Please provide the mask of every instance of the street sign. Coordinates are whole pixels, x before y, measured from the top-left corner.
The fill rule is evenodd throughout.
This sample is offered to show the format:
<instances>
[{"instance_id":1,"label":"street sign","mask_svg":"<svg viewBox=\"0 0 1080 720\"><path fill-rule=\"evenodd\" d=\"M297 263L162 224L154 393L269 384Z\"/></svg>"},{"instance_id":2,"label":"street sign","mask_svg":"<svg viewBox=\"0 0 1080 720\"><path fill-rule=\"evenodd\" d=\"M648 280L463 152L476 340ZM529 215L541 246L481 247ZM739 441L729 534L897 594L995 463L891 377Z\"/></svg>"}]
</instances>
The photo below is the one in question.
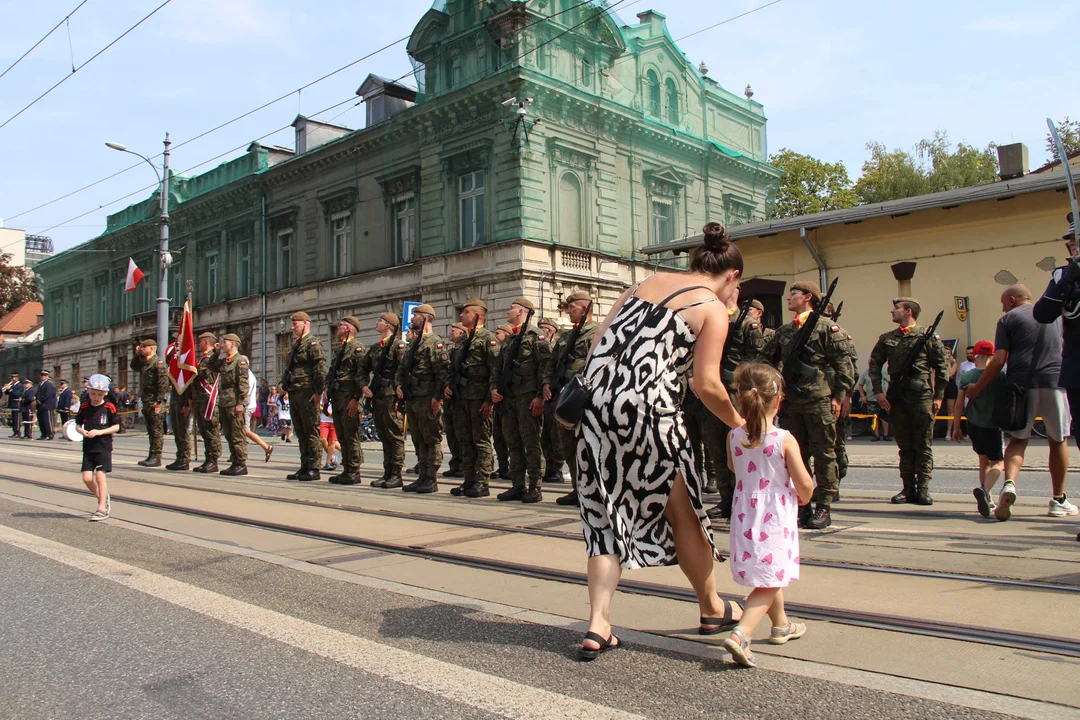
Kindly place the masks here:
<instances>
[{"instance_id":1,"label":"street sign","mask_svg":"<svg viewBox=\"0 0 1080 720\"><path fill-rule=\"evenodd\" d=\"M968 314L968 300L966 297L954 296L956 314L960 322L966 322Z\"/></svg>"},{"instance_id":2,"label":"street sign","mask_svg":"<svg viewBox=\"0 0 1080 720\"><path fill-rule=\"evenodd\" d=\"M412 324L412 317L415 310L418 307L422 304L421 302L407 301L403 303L402 324L402 336Z\"/></svg>"}]
</instances>

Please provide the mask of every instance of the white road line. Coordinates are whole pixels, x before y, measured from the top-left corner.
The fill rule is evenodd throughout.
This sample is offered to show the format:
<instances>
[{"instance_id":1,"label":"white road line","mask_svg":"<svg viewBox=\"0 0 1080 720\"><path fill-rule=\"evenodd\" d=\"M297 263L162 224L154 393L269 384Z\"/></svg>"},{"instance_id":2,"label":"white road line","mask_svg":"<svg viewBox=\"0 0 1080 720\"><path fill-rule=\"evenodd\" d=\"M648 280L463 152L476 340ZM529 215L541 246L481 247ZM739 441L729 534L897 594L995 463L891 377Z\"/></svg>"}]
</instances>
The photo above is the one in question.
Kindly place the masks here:
<instances>
[{"instance_id":1,"label":"white road line","mask_svg":"<svg viewBox=\"0 0 1080 720\"><path fill-rule=\"evenodd\" d=\"M230 625L329 659L344 665L490 713L526 720L589 718L631 719L641 716L508 680L355 636L263 608L76 548L0 525L0 541Z\"/></svg>"}]
</instances>

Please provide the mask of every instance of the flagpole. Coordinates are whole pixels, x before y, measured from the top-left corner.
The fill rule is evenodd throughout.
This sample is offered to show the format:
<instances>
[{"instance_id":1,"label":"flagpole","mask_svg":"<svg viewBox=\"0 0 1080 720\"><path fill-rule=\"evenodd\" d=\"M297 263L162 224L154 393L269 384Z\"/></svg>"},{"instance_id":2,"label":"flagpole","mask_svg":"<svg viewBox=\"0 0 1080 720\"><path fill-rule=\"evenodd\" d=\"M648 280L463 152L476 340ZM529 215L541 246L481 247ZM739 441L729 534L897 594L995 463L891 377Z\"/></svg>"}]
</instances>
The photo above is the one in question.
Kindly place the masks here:
<instances>
[{"instance_id":1,"label":"flagpole","mask_svg":"<svg viewBox=\"0 0 1080 720\"><path fill-rule=\"evenodd\" d=\"M195 390L193 387L191 395L189 398L189 420L190 424L189 429L189 434L193 446L192 453L193 460L198 460L199 441L198 422L195 416L196 410L193 400ZM193 287L193 281L187 280L185 283L187 292L186 303L191 310L191 321L192 331L194 331L194 322L192 293ZM191 388L194 384L194 378L189 386ZM198 357L197 355L195 364L198 365Z\"/></svg>"}]
</instances>

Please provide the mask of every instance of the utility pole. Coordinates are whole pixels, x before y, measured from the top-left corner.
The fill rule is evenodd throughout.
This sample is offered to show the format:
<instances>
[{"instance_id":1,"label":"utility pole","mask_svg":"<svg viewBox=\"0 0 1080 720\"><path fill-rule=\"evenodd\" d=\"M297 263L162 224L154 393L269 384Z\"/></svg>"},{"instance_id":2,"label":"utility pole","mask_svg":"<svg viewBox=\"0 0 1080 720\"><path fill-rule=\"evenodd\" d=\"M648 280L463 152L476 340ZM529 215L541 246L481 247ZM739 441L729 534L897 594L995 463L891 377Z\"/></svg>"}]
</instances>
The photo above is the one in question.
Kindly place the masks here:
<instances>
[{"instance_id":1,"label":"utility pole","mask_svg":"<svg viewBox=\"0 0 1080 720\"><path fill-rule=\"evenodd\" d=\"M159 204L160 248L159 247L160 272L159 295L157 301L157 337L159 352L163 352L168 345L169 327L169 315L170 301L168 295L168 271L172 263L172 259L169 250L169 216L168 212L170 140L167 132L164 141L163 172Z\"/></svg>"}]
</instances>

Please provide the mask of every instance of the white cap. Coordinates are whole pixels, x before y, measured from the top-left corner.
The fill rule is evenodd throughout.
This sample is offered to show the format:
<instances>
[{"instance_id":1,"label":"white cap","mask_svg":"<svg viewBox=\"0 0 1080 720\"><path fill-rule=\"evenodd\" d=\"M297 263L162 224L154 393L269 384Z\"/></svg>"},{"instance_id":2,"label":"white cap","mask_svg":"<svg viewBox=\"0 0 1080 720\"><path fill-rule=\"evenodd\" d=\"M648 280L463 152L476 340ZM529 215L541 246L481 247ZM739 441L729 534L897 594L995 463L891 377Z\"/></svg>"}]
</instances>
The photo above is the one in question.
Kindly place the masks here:
<instances>
[{"instance_id":1,"label":"white cap","mask_svg":"<svg viewBox=\"0 0 1080 720\"><path fill-rule=\"evenodd\" d=\"M102 374L93 374L88 381L88 388L91 389L103 391L108 391L110 387L110 382L108 377Z\"/></svg>"}]
</instances>

